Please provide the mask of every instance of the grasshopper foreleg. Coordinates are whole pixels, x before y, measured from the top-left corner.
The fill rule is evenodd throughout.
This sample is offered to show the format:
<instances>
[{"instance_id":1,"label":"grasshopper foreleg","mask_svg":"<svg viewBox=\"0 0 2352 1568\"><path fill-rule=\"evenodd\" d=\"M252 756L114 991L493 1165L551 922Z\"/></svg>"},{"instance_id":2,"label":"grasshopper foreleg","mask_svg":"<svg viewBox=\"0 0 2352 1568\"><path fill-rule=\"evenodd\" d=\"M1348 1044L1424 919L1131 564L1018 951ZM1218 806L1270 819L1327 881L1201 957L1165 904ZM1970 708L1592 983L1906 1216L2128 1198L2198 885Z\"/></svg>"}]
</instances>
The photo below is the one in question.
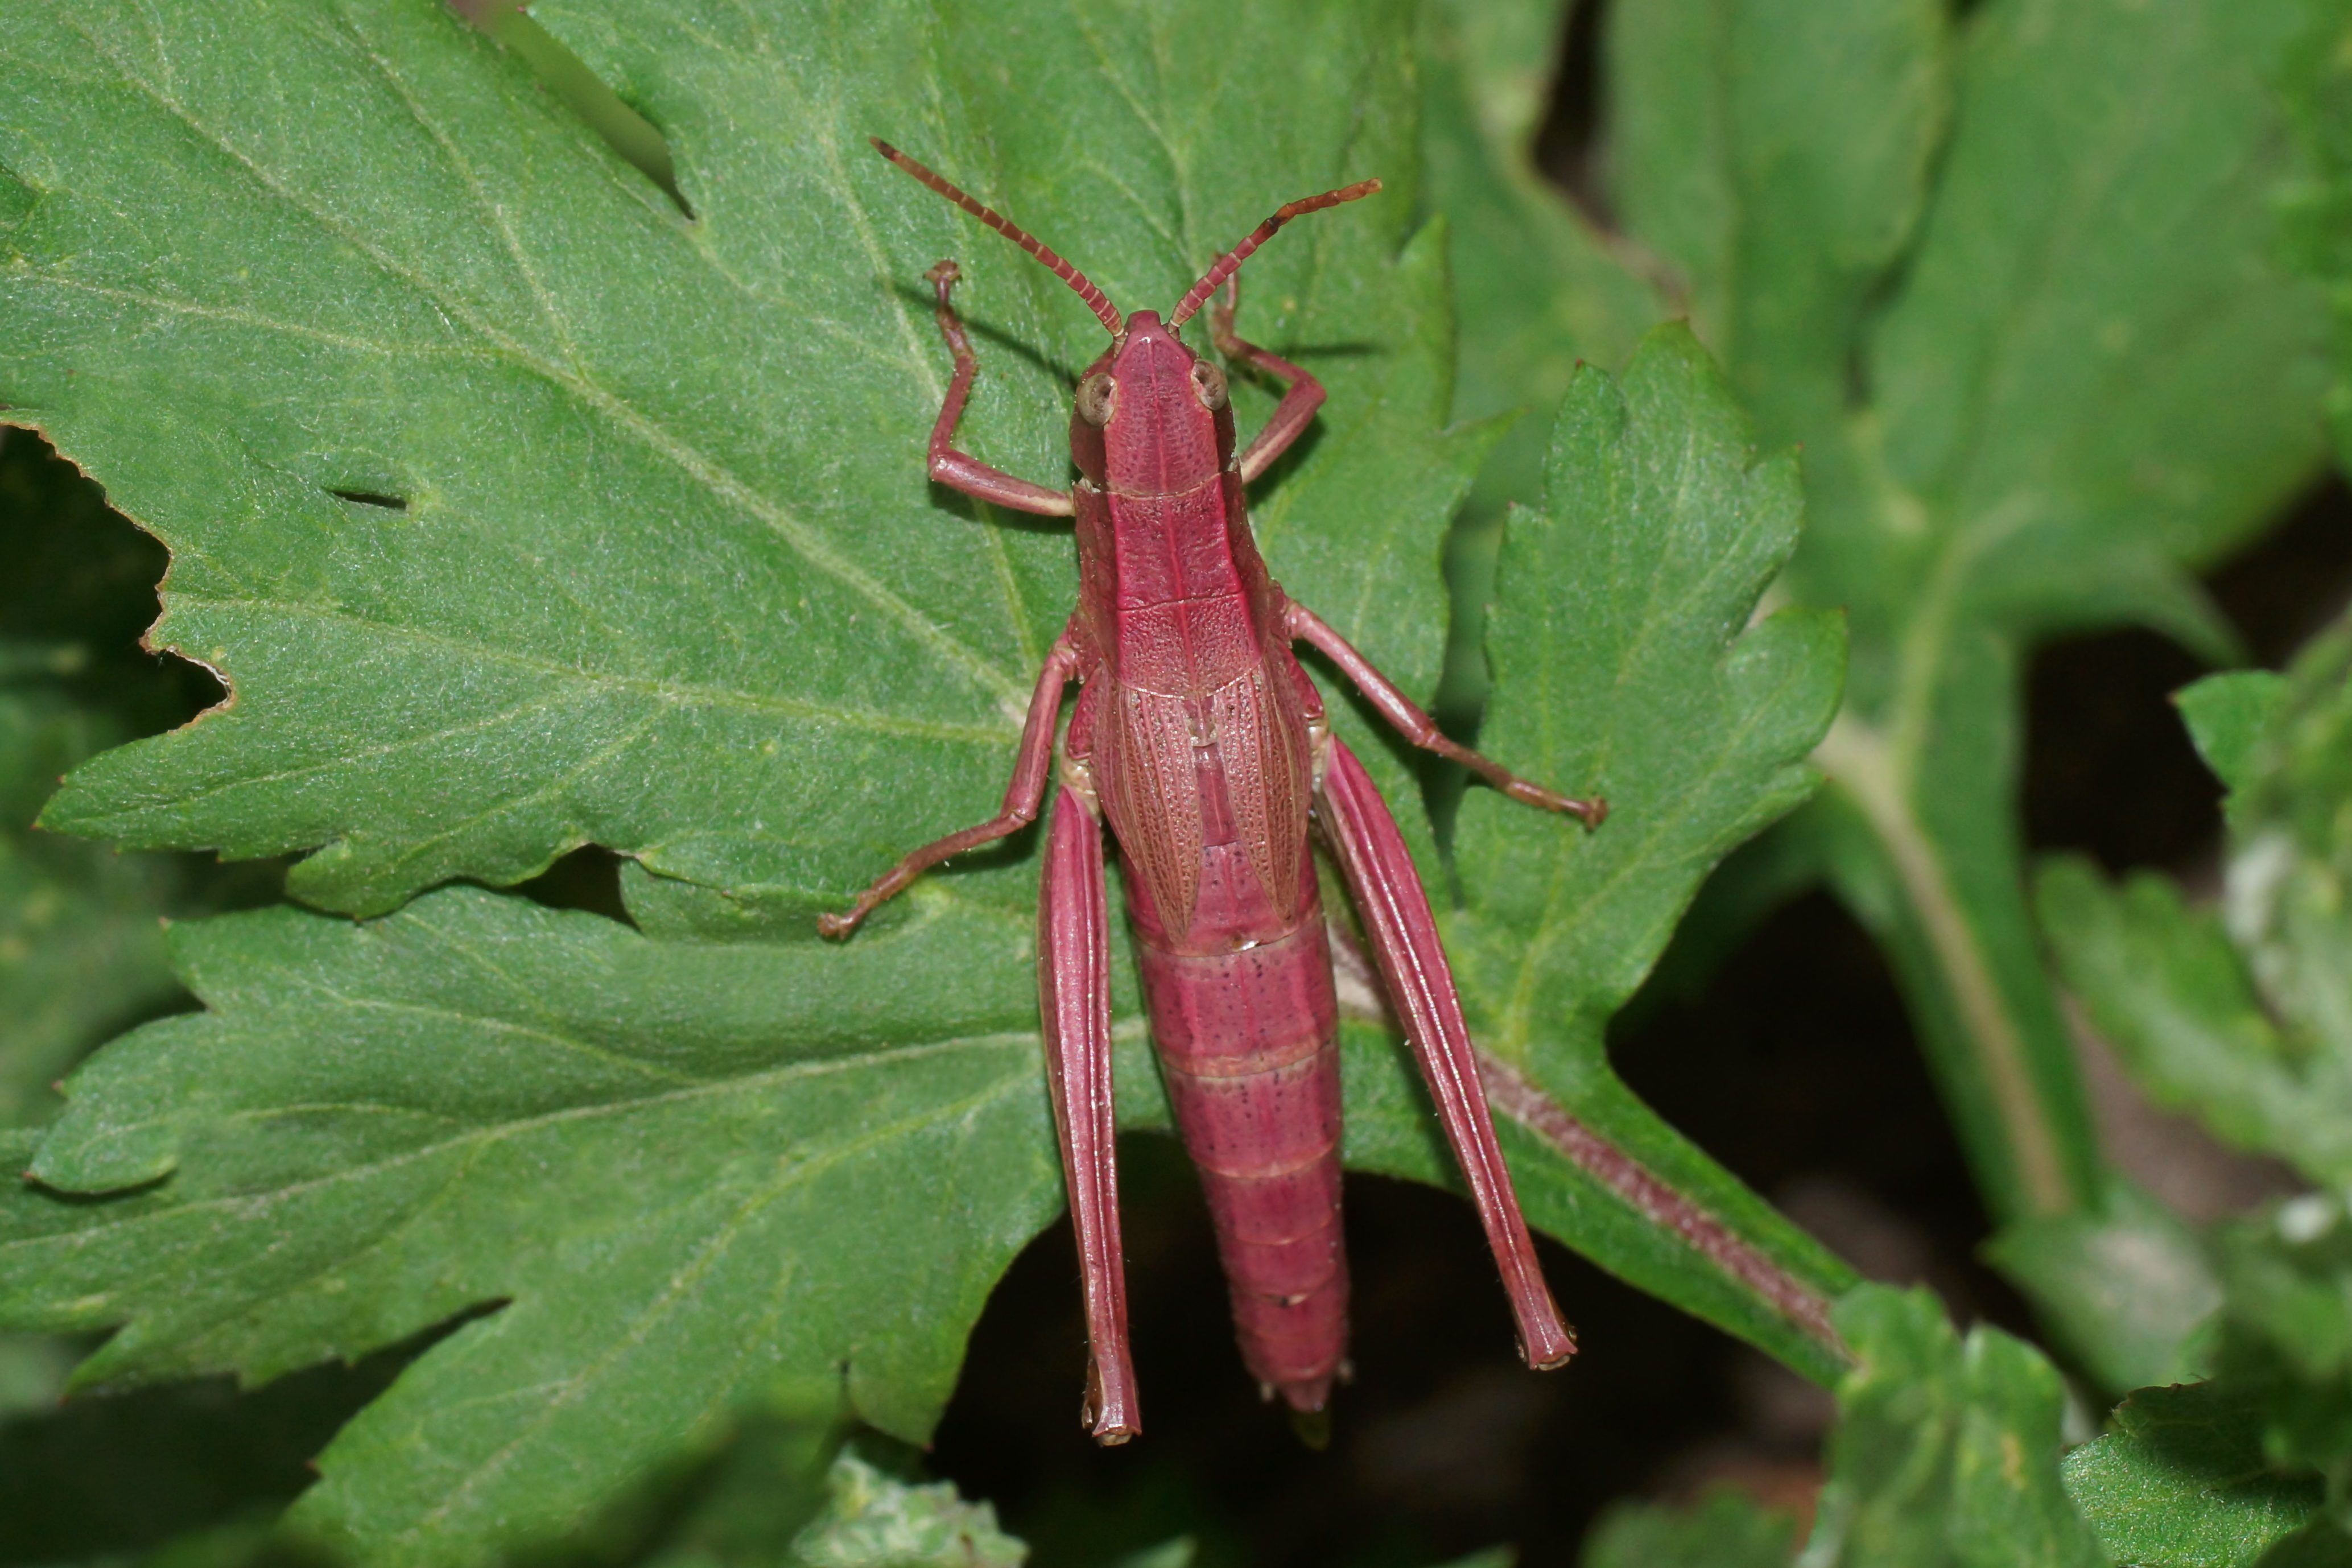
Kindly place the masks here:
<instances>
[{"instance_id":1,"label":"grasshopper foreleg","mask_svg":"<svg viewBox=\"0 0 2352 1568\"><path fill-rule=\"evenodd\" d=\"M977 372L977 361L950 295L961 274L954 261L944 258L925 273L936 290L935 316L955 366L929 443L928 473L933 481L990 503L1040 515L1068 517L1074 515L1075 506L1068 491L1047 489L987 465L955 447L952 440Z\"/></svg>"},{"instance_id":2,"label":"grasshopper foreleg","mask_svg":"<svg viewBox=\"0 0 2352 1568\"><path fill-rule=\"evenodd\" d=\"M1238 337L1234 331L1238 295L1238 277L1228 278L1222 300L1209 311L1212 339L1227 360L1251 366L1280 381L1285 388L1283 396L1265 425L1235 458L1237 469L1244 483L1255 480L1304 433L1327 396L1321 383L1307 371Z\"/></svg>"},{"instance_id":3,"label":"grasshopper foreleg","mask_svg":"<svg viewBox=\"0 0 2352 1568\"><path fill-rule=\"evenodd\" d=\"M998 814L987 821L946 836L912 852L860 894L848 911L818 915L818 930L827 937L843 937L853 931L872 910L904 889L924 871L954 856L1003 837L1035 820L1051 764L1053 743L1062 692L1077 672L1078 656L1067 631L1050 648L1032 697L1013 773Z\"/></svg>"},{"instance_id":4,"label":"grasshopper foreleg","mask_svg":"<svg viewBox=\"0 0 2352 1568\"><path fill-rule=\"evenodd\" d=\"M1318 790L1318 815L1356 903L1377 963L1440 1116L1444 1131L1464 1174L1512 1305L1521 1352L1531 1368L1562 1364L1575 1351L1574 1336L1561 1318L1545 1281L1496 1137L1467 1027L1425 893L1392 817L1358 759L1335 737Z\"/></svg>"},{"instance_id":5,"label":"grasshopper foreleg","mask_svg":"<svg viewBox=\"0 0 2352 1568\"><path fill-rule=\"evenodd\" d=\"M1091 803L1079 789L1066 784L1057 795L1048 835L1038 926L1038 974L1048 1079L1080 1261L1088 1339L1088 1372L1082 1419L1098 1443L1124 1443L1141 1429L1129 1351L1118 1202L1110 1026L1109 942L1101 826Z\"/></svg>"}]
</instances>

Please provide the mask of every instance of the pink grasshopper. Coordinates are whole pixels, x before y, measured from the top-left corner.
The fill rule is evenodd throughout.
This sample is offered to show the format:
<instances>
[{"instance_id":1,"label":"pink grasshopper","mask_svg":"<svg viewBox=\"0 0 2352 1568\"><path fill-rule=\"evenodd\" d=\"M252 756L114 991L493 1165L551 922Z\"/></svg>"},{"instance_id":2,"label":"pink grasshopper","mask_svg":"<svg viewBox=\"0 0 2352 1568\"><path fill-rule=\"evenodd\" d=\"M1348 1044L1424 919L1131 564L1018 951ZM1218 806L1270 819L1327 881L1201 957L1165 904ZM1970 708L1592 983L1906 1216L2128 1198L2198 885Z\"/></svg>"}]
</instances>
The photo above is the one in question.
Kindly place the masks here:
<instances>
[{"instance_id":1,"label":"pink grasshopper","mask_svg":"<svg viewBox=\"0 0 2352 1568\"><path fill-rule=\"evenodd\" d=\"M1286 596L1266 573L1245 514L1244 489L1306 430L1326 393L1312 374L1233 333L1234 290L1210 320L1223 357L1274 377L1286 390L1265 427L1237 455L1224 375L1183 345L1176 331L1287 220L1378 191L1374 179L1286 205L1213 264L1163 321L1148 310L1124 317L1075 266L930 170L877 139L881 155L1019 246L1076 289L1112 336L1077 385L1070 430L1076 483L1058 490L992 468L952 445L977 365L950 295L959 268L944 259L928 272L954 371L928 446L931 479L991 504L1076 521L1081 603L1045 658L999 815L913 851L821 930L840 937L927 868L1033 822L1042 805L1064 688L1079 681L1048 838L1039 923L1039 979L1048 1076L1080 1258L1090 1354L1083 1421L1100 1443L1122 1443L1140 1429L1129 1345L1116 1186L1103 819L1126 856L1129 917L1166 1090L1212 1210L1243 1356L1265 1392L1311 1417L1345 1368L1347 1272L1341 1237L1337 999L1308 832L1310 811L1339 864L1501 1269L1524 1359L1537 1369L1561 1365L1576 1348L1542 1276L1494 1132L1462 1011L1427 902L1396 825L1360 762L1329 730L1318 693L1291 653L1294 639L1323 651L1408 741L1466 766L1515 799L1599 824L1606 809L1526 782L1442 735L1430 718L1318 616Z\"/></svg>"}]
</instances>

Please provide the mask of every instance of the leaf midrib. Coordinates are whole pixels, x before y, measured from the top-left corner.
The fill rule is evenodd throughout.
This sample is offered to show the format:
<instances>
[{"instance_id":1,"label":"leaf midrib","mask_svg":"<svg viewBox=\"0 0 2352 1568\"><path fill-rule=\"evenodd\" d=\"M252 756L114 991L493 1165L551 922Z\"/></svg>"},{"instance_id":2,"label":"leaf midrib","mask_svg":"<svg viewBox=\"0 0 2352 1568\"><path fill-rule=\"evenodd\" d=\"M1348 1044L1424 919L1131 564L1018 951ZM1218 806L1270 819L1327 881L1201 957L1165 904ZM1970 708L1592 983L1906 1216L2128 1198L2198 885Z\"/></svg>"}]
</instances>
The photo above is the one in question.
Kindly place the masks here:
<instances>
[{"instance_id":1,"label":"leaf midrib","mask_svg":"<svg viewBox=\"0 0 2352 1568\"><path fill-rule=\"evenodd\" d=\"M797 1079L912 1062L964 1051L978 1052L1022 1047L1033 1053L1041 1049L1035 1031L1013 1029L898 1046L814 1061L794 1062L761 1072L691 1083L657 1093L563 1108L534 1116L473 1126L437 1143L424 1144L362 1164L345 1167L310 1179L257 1191L226 1193L158 1207L77 1230L72 1238L78 1247L98 1236L198 1214L274 1205L425 1162L449 1151L486 1147L562 1125L644 1111L648 1113L691 1101L735 1092L756 1094ZM59 1237L43 1234L16 1238L0 1237L0 1256L54 1244ZM107 1133L166 1123L158 1118L106 1126ZM1006 1084L1028 1075L1008 1075Z\"/></svg>"},{"instance_id":2,"label":"leaf midrib","mask_svg":"<svg viewBox=\"0 0 2352 1568\"><path fill-rule=\"evenodd\" d=\"M430 646L476 660L504 664L552 677L670 701L733 708L764 715L814 720L893 735L1000 747L1010 746L1021 726L1009 719L988 726L954 724L675 678L625 675L535 655L516 647L484 644L411 624L383 621L336 605L259 596L211 595L196 590L174 589L175 601L229 609L247 608L340 622L382 636ZM174 798L196 799L201 794Z\"/></svg>"}]
</instances>

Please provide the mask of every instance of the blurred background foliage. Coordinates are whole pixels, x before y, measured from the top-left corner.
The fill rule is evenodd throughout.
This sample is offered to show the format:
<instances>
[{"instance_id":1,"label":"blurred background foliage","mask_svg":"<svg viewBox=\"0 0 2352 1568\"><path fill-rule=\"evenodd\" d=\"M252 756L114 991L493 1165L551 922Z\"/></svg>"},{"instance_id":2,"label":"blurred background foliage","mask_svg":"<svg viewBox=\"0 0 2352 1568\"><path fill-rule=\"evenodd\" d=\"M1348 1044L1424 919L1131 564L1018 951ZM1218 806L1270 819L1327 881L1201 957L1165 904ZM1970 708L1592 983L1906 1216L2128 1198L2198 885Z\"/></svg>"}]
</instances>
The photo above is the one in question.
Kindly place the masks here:
<instances>
[{"instance_id":1,"label":"blurred background foliage","mask_svg":"<svg viewBox=\"0 0 2352 1568\"><path fill-rule=\"evenodd\" d=\"M1855 671L1816 803L1724 866L1612 1038L1612 1060L1652 1107L1874 1279L1839 1315L1860 1363L1834 1397L1552 1247L1546 1262L1592 1350L1564 1378L1526 1379L1498 1350L1475 1225L1448 1195L1365 1177L1349 1185L1360 1386L1328 1451L1300 1449L1235 1376L1212 1244L1188 1168L1164 1139L1130 1138L1124 1179L1138 1355L1159 1369L1150 1442L1100 1453L1069 1420L1079 1331L1061 1227L1033 1243L991 1300L934 1449L920 1455L789 1410L736 1432L546 1554L550 1563L1442 1563L1505 1542L1525 1561L1650 1565L2351 1563L2352 1180L2352 502L2327 456L2352 318L2352 42L2340 0L1428 0L1419 23L1423 203L1447 218L1461 336L1456 418L1513 414L1447 543L1454 619L1438 706L1455 732L1475 736L1486 687L1482 621L1511 503L1536 500L1549 418L1580 359L1616 368L1653 321L1686 316L1728 369L1768 446L1802 448L1810 532L1780 595L1851 616ZM184 723L221 695L204 669L141 650L165 556L28 431L0 430L0 1141L22 1163L58 1074L112 1033L193 1005L165 965L157 921L271 901L282 867L113 850L29 828L59 773L102 748ZM237 1391L217 1381L65 1400L74 1342L0 1338L0 1564L299 1561L268 1521L308 1480L305 1462L422 1344ZM488 3L468 13L675 197L660 133L528 16ZM525 889L555 905L617 908L611 860L583 850ZM1460 781L1423 777L1443 837Z\"/></svg>"}]
</instances>

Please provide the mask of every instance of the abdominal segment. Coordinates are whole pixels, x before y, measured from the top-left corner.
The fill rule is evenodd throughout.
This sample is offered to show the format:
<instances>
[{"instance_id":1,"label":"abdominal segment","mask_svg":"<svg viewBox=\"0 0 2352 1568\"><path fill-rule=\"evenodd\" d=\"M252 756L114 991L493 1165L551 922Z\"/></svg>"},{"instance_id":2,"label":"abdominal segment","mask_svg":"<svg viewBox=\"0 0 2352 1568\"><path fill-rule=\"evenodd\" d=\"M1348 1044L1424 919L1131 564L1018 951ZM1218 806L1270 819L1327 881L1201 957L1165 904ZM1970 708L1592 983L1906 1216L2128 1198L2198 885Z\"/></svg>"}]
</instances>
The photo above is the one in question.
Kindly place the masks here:
<instances>
[{"instance_id":1,"label":"abdominal segment","mask_svg":"<svg viewBox=\"0 0 2352 1568\"><path fill-rule=\"evenodd\" d=\"M1280 935L1236 950L1180 952L1138 920L1139 955L1153 1036L1177 1124L1201 1178L1217 1235L1243 1356L1254 1376L1299 1411L1321 1409L1346 1349L1347 1273L1340 1225L1340 1099L1330 960L1309 861L1302 867L1305 893L1296 926ZM1229 876L1254 876L1235 846L1215 846L1204 855L1203 893Z\"/></svg>"}]
</instances>

